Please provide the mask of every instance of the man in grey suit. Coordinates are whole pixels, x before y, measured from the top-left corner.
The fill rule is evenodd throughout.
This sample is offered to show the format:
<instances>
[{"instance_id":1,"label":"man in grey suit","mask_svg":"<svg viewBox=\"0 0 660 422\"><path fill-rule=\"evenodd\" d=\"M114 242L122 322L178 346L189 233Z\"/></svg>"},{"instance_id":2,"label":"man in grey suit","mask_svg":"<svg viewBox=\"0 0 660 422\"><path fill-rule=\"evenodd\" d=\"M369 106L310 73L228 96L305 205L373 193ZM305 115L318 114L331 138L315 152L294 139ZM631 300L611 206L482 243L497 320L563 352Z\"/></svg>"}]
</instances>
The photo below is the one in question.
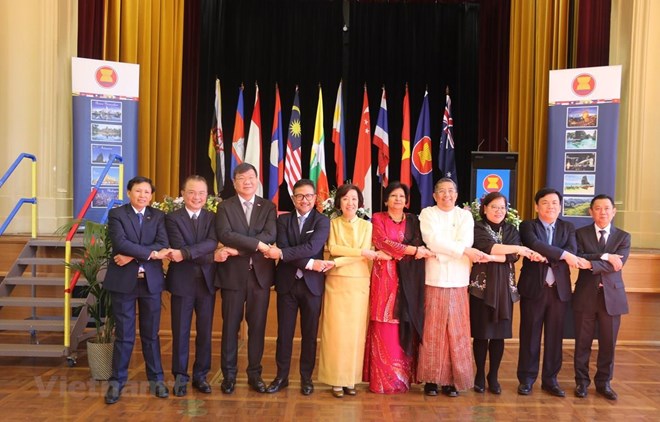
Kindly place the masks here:
<instances>
[{"instance_id":1,"label":"man in grey suit","mask_svg":"<svg viewBox=\"0 0 660 422\"><path fill-rule=\"evenodd\" d=\"M192 175L185 180L181 192L185 206L165 216L165 224L172 249L168 256L170 260L166 280L167 289L171 292L171 316L173 343L172 350L172 372L175 378L173 392L175 396L184 396L187 394L189 347L193 309L196 318L195 358L192 374L192 386L202 393L211 393L211 387L206 378L211 366L211 340L216 288L214 284L215 274L214 254L217 244L214 222L215 214L203 208L208 196L207 182L202 176Z\"/></svg>"},{"instance_id":2,"label":"man in grey suit","mask_svg":"<svg viewBox=\"0 0 660 422\"><path fill-rule=\"evenodd\" d=\"M611 389L610 382L613 374L615 347L622 314L628 313L628 305L621 271L630 254L631 237L629 233L617 228L611 222L617 212L612 198L606 195L597 195L592 199L589 211L594 223L576 231L578 251L578 266L580 270L573 297L573 306L575 317L575 331L576 335L574 361L576 386L575 393L576 397L583 398L587 396L587 388L590 383L589 372L589 361L597 323L599 332L598 345L597 370L594 379L597 393L610 400L617 400L617 394Z\"/></svg>"},{"instance_id":3,"label":"man in grey suit","mask_svg":"<svg viewBox=\"0 0 660 422\"><path fill-rule=\"evenodd\" d=\"M329 219L315 209L316 197L314 182L308 179L302 179L294 184L292 198L295 208L294 212L281 215L277 220L277 247L273 246L265 254L268 258L279 259L276 272L278 331L276 354L277 376L267 388L267 393L275 393L288 386L288 379L291 361L293 340L298 312L300 309L302 334L300 361L301 391L304 396L313 393L312 373L315 367L318 327L325 284L325 272L334 267L334 261L323 261L324 246L329 235L330 225Z\"/></svg>"},{"instance_id":4,"label":"man in grey suit","mask_svg":"<svg viewBox=\"0 0 660 422\"><path fill-rule=\"evenodd\" d=\"M237 369L238 332L244 315L248 325L248 383L256 392L266 393L266 386L261 376L262 370L261 359L263 354L266 320L270 296L270 288L274 282L275 262L263 255L276 240L276 208L273 203L256 195L259 182L256 169L251 164L241 163L233 171L233 178L236 195L224 201L218 206L215 225L217 238L223 245L237 250L239 255L228 257L226 261L217 264L215 285L221 289L223 323L221 349L221 368L224 378L221 385L222 392L229 395L234 391Z\"/></svg>"}]
</instances>

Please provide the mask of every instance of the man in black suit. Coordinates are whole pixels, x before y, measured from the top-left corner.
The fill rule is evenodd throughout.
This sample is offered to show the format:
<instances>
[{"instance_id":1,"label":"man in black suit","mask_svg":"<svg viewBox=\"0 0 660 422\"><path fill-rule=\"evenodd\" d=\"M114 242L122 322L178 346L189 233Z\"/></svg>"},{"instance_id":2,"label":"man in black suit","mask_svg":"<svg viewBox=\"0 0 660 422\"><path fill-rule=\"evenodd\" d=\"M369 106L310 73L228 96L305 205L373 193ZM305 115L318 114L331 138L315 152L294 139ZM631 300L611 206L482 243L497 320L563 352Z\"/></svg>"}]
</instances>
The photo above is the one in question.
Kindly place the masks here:
<instances>
[{"instance_id":1,"label":"man in black suit","mask_svg":"<svg viewBox=\"0 0 660 422\"><path fill-rule=\"evenodd\" d=\"M236 249L239 255L228 257L226 261L217 264L215 285L221 289L223 323L221 349L221 368L224 378L221 385L222 392L229 395L234 391L237 368L238 333L245 309L245 316L248 326L248 383L254 390L263 393L267 390L261 375L262 370L261 359L263 354L266 320L271 288L274 281L275 262L263 255L276 240L276 207L272 202L255 195L259 182L256 169L249 163L241 163L233 171L234 186L237 194L221 203L218 207L216 218L216 232L218 240L224 245Z\"/></svg>"},{"instance_id":2,"label":"man in black suit","mask_svg":"<svg viewBox=\"0 0 660 422\"><path fill-rule=\"evenodd\" d=\"M296 212L281 215L277 221L277 247L272 247L265 253L266 257L279 260L276 272L278 331L276 355L277 375L267 389L267 393L274 393L288 386L293 340L298 311L301 315L301 332L302 336L300 361L301 393L307 396L313 392L312 374L315 365L318 327L325 281L324 272L335 266L333 261L323 261L324 245L328 238L330 225L328 218L315 209L316 195L313 180L302 179L294 184L292 197Z\"/></svg>"},{"instance_id":3,"label":"man in black suit","mask_svg":"<svg viewBox=\"0 0 660 422\"><path fill-rule=\"evenodd\" d=\"M172 372L175 378L173 392L175 396L185 396L187 392L188 374L189 346L192 316L194 310L196 318L195 357L192 374L192 386L203 393L211 393L211 388L206 378L211 366L211 340L216 288L214 284L215 272L214 254L217 245L217 241L214 224L215 214L204 208L208 195L207 182L202 176L192 175L185 180L181 192L185 206L165 216L165 222L171 250L168 256L170 260L166 280L167 289L171 292L171 318L173 342L172 351Z\"/></svg>"},{"instance_id":4,"label":"man in black suit","mask_svg":"<svg viewBox=\"0 0 660 422\"><path fill-rule=\"evenodd\" d=\"M562 347L564 319L571 296L571 287L569 267L577 265L575 230L572 224L558 218L561 211L562 196L556 189L544 188L535 193L537 219L523 221L520 226L520 234L523 245L545 258L539 261L524 259L518 286L521 297L520 306L520 344L517 376L519 381L518 394L529 395L532 391L532 386L538 376L540 355L541 333L544 333L544 352L542 372L542 389L555 396L564 397L565 393L558 384L557 377L562 365Z\"/></svg>"},{"instance_id":5,"label":"man in black suit","mask_svg":"<svg viewBox=\"0 0 660 422\"><path fill-rule=\"evenodd\" d=\"M592 199L589 211L594 223L577 230L576 234L579 258L578 262L579 274L573 296L573 305L576 331L574 362L576 386L575 395L580 398L587 397L587 388L590 383L589 372L589 360L597 322L599 328L597 370L594 380L597 392L610 400L617 400L617 394L611 389L610 382L612 378L616 342L622 314L628 313L628 305L621 271L630 254L631 237L629 233L617 228L611 222L617 212L612 198L606 195L597 195Z\"/></svg>"},{"instance_id":6,"label":"man in black suit","mask_svg":"<svg viewBox=\"0 0 660 422\"><path fill-rule=\"evenodd\" d=\"M111 293L112 307L116 322L112 372L104 402L111 404L116 403L127 380L129 363L135 340L136 306L137 301L140 314L139 329L150 389L157 397L164 398L169 396L168 390L163 381L163 371L161 362L159 332L161 308L161 293L165 286L161 261L169 252L164 213L149 206L155 189L150 179L139 176L130 180L127 184L129 204L110 210L108 218L108 230L112 245L112 255L102 287Z\"/></svg>"}]
</instances>

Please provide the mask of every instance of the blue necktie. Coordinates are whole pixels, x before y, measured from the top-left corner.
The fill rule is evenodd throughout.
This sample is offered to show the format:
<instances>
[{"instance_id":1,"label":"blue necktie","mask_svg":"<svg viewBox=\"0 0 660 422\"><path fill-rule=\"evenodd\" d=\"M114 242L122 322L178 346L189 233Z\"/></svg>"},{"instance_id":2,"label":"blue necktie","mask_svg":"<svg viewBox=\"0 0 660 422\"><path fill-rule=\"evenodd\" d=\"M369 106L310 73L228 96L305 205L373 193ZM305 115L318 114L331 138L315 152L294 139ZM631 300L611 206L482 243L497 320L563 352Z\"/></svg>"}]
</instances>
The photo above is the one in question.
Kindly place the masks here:
<instances>
[{"instance_id":1,"label":"blue necktie","mask_svg":"<svg viewBox=\"0 0 660 422\"><path fill-rule=\"evenodd\" d=\"M142 213L137 213L139 224L141 228L143 221L143 217L144 217Z\"/></svg>"},{"instance_id":2,"label":"blue necktie","mask_svg":"<svg viewBox=\"0 0 660 422\"><path fill-rule=\"evenodd\" d=\"M600 236L598 243L598 245L599 251L604 252L606 247L606 230L599 230Z\"/></svg>"}]
</instances>

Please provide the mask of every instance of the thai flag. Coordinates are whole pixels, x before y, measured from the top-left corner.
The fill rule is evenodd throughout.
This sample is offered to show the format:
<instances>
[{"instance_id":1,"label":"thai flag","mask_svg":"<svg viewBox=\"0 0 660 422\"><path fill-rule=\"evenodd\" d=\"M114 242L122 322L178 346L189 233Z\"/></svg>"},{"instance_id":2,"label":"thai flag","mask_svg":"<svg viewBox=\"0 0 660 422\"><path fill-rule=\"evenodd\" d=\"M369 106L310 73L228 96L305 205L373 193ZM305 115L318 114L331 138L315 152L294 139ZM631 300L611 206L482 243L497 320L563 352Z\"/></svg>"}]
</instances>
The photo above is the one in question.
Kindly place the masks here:
<instances>
[{"instance_id":1,"label":"thai flag","mask_svg":"<svg viewBox=\"0 0 660 422\"><path fill-rule=\"evenodd\" d=\"M379 113L373 139L373 143L378 149L378 165L377 172L380 182L383 187L387 187L388 183L389 150L388 120L387 113L386 92L384 87L383 87Z\"/></svg>"}]
</instances>

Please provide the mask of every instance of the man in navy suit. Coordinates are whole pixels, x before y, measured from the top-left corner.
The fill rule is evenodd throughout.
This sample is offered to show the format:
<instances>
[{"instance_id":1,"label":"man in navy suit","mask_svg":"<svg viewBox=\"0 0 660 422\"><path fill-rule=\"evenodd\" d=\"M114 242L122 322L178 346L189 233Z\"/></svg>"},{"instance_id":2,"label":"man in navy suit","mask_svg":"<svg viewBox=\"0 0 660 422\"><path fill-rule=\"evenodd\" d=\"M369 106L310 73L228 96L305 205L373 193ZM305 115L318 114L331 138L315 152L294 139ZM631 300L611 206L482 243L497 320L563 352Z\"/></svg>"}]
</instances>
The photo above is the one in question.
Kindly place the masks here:
<instances>
[{"instance_id":1,"label":"man in navy suit","mask_svg":"<svg viewBox=\"0 0 660 422\"><path fill-rule=\"evenodd\" d=\"M296 212L281 215L277 221L277 247L271 247L265 254L268 258L279 259L276 271L278 333L276 353L277 375L267 389L267 393L274 393L287 386L292 353L292 347L298 310L301 315L301 332L302 336L300 360L301 394L308 395L313 392L312 374L315 366L318 327L325 281L325 272L334 266L334 261L323 261L324 245L328 238L330 226L328 218L315 209L316 197L314 182L308 179L302 179L294 184L292 198Z\"/></svg>"},{"instance_id":2,"label":"man in navy suit","mask_svg":"<svg viewBox=\"0 0 660 422\"><path fill-rule=\"evenodd\" d=\"M215 225L218 240L224 245L238 250L238 255L228 257L226 261L217 264L215 285L221 289L223 323L221 349L221 368L224 378L221 385L222 392L229 395L234 391L237 369L238 335L240 326L244 313L248 326L248 384L256 391L263 393L267 390L261 376L262 370L261 359L263 354L266 323L270 294L270 288L273 284L275 265L273 260L266 258L264 254L276 240L276 208L273 203L256 195L259 181L256 169L250 163L241 163L234 169L232 177L237 195L225 200L218 206Z\"/></svg>"},{"instance_id":3,"label":"man in navy suit","mask_svg":"<svg viewBox=\"0 0 660 422\"><path fill-rule=\"evenodd\" d=\"M580 398L587 397L587 388L590 383L589 372L589 360L597 322L599 331L598 346L597 369L594 379L597 393L610 400L617 400L617 395L610 385L613 373L615 347L622 314L628 313L628 304L621 271L630 254L631 238L629 233L615 227L612 223L616 210L612 198L606 195L597 195L592 199L589 211L594 223L577 230L576 234L579 260L578 261L579 274L573 296L576 335L574 361L576 386L575 395Z\"/></svg>"},{"instance_id":4,"label":"man in navy suit","mask_svg":"<svg viewBox=\"0 0 660 422\"><path fill-rule=\"evenodd\" d=\"M193 309L196 317L195 358L192 374L192 386L203 393L211 393L211 387L206 378L211 366L211 340L216 288L214 284L215 272L214 254L217 244L214 222L215 214L204 208L208 194L207 182L202 176L192 175L185 180L181 192L185 206L165 216L165 223L171 248L168 257L171 261L169 265L166 280L167 289L171 292L171 318L173 342L172 351L172 372L175 378L173 392L175 396L185 396L187 392L188 374L189 346Z\"/></svg>"},{"instance_id":5,"label":"man in navy suit","mask_svg":"<svg viewBox=\"0 0 660 422\"><path fill-rule=\"evenodd\" d=\"M537 219L523 221L520 226L520 234L523 245L531 249L545 258L538 261L525 258L522 267L518 287L521 298L520 305L520 343L517 376L519 381L518 394L529 395L538 375L540 354L541 334L544 333L544 351L541 388L553 396L564 397L565 393L558 384L557 377L562 365L562 349L564 318L571 296L571 287L569 266L577 265L575 230L572 224L558 218L562 207L562 196L556 189L544 188L535 193Z\"/></svg>"},{"instance_id":6,"label":"man in navy suit","mask_svg":"<svg viewBox=\"0 0 660 422\"><path fill-rule=\"evenodd\" d=\"M147 375L152 393L161 398L168 398L168 390L163 381L163 371L161 361L159 331L161 308L161 293L165 286L161 261L169 252L164 213L149 206L155 189L151 180L145 177L138 176L128 181L127 194L130 203L111 210L108 217L108 230L112 245L113 258L109 261L107 273L102 286L111 293L112 307L116 322L112 369L112 373L104 400L109 404L116 403L127 380L129 363L135 340L136 306L137 301L140 314L139 329Z\"/></svg>"}]
</instances>

